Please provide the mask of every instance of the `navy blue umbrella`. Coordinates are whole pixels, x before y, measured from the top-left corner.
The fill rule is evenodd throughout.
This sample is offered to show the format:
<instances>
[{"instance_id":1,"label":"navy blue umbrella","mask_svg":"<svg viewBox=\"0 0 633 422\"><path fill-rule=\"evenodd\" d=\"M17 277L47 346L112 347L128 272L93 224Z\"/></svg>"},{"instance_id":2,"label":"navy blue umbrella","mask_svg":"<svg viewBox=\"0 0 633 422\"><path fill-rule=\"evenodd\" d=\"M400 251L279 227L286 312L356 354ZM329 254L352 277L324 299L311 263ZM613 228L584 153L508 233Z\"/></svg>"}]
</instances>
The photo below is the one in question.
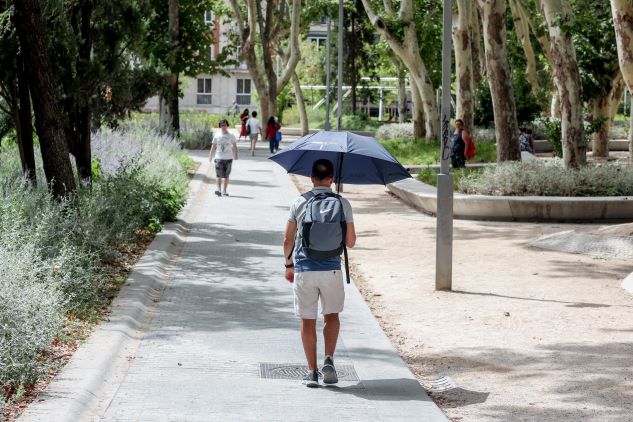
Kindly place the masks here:
<instances>
[{"instance_id":1,"label":"navy blue umbrella","mask_svg":"<svg viewBox=\"0 0 633 422\"><path fill-rule=\"evenodd\" d=\"M353 184L386 184L412 177L407 170L378 142L373 138L359 135L349 132L321 131L306 136L294 142L269 158L280 165L290 173L310 177L314 161L324 158L333 162L335 170L335 182Z\"/></svg>"}]
</instances>

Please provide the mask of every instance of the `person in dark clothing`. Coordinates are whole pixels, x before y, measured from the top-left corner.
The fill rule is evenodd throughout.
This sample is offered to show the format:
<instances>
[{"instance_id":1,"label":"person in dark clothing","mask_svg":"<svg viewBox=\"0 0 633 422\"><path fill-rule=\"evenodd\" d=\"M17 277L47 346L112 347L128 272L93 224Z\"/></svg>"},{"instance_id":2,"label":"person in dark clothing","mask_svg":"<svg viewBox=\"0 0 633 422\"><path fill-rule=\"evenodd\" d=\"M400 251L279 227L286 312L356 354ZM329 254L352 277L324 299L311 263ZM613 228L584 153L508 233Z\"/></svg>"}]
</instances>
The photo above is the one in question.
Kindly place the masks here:
<instances>
[{"instance_id":1,"label":"person in dark clothing","mask_svg":"<svg viewBox=\"0 0 633 422\"><path fill-rule=\"evenodd\" d=\"M267 140L269 141L269 145L270 153L272 154L276 152L278 148L278 144L276 141L277 132L280 130L281 126L276 120L274 116L271 116L268 120L267 125L264 132Z\"/></svg>"},{"instance_id":2,"label":"person in dark clothing","mask_svg":"<svg viewBox=\"0 0 633 422\"><path fill-rule=\"evenodd\" d=\"M468 132L463 128L463 122L461 119L457 119L455 123L455 130L451 138L451 160L453 168L464 168L466 160L467 145L466 138L470 136Z\"/></svg>"}]
</instances>

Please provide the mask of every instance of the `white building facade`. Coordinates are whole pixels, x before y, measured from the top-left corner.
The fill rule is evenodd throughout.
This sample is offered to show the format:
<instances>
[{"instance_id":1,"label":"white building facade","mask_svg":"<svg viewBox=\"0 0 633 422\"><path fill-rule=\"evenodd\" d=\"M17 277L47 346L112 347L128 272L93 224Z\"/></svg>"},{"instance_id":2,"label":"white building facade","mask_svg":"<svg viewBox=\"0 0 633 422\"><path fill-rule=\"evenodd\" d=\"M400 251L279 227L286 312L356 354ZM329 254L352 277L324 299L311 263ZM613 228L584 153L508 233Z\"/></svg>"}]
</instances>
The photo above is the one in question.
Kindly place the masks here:
<instances>
[{"instance_id":1,"label":"white building facade","mask_svg":"<svg viewBox=\"0 0 633 422\"><path fill-rule=\"evenodd\" d=\"M206 112L216 114L225 114L231 111L236 103L241 111L245 108L252 110L258 108L255 92L255 88L245 63L241 63L237 66L225 68L229 76L200 74L195 77L180 77L180 86L184 96L180 99L179 106L181 111L191 111ZM223 47L229 43L227 32L233 29L230 25L224 25L208 11L202 17L208 25L214 25L214 33L216 42L209 52L212 59L218 55ZM159 100L157 96L149 99L145 106L143 111L159 111Z\"/></svg>"}]
</instances>

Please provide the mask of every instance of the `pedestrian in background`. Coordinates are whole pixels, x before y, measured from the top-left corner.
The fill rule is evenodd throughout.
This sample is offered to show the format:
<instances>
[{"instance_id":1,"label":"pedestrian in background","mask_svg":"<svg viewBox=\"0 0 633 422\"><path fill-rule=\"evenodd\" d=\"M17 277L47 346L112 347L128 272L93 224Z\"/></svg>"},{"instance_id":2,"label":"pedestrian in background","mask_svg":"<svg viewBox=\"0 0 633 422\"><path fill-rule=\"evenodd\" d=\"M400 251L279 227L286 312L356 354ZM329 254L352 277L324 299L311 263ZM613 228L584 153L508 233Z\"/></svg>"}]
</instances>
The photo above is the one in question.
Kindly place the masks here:
<instances>
[{"instance_id":1,"label":"pedestrian in background","mask_svg":"<svg viewBox=\"0 0 633 422\"><path fill-rule=\"evenodd\" d=\"M279 144L276 138L281 126L277 121L275 117L271 116L268 120L267 125L265 129L265 134L266 138L269 142L269 149L271 154L275 153L279 149Z\"/></svg>"},{"instance_id":2,"label":"pedestrian in background","mask_svg":"<svg viewBox=\"0 0 633 422\"><path fill-rule=\"evenodd\" d=\"M259 135L261 131L261 122L257 119L258 113L255 111L253 111L251 117L247 120L246 125L248 135L250 140L251 148L251 155L254 156L255 152L256 145Z\"/></svg>"},{"instance_id":3,"label":"pedestrian in background","mask_svg":"<svg viewBox=\"0 0 633 422\"><path fill-rule=\"evenodd\" d=\"M249 111L250 110L246 109L240 114L240 117L241 127L239 136L240 140L243 137L247 137L246 124L246 123L249 118Z\"/></svg>"},{"instance_id":4,"label":"pedestrian in background","mask_svg":"<svg viewBox=\"0 0 633 422\"><path fill-rule=\"evenodd\" d=\"M235 136L228 131L228 120L222 119L219 124L220 132L215 134L212 143L209 160L214 160L216 173L216 184L217 188L215 192L216 196L229 196L227 189L229 182L229 178L232 168L232 161L238 159L238 151Z\"/></svg>"},{"instance_id":5,"label":"pedestrian in background","mask_svg":"<svg viewBox=\"0 0 633 422\"><path fill-rule=\"evenodd\" d=\"M455 130L451 138L451 160L453 168L464 168L467 155L467 147L468 143L466 139L470 134L464 128L463 120L457 119L455 122Z\"/></svg>"}]
</instances>

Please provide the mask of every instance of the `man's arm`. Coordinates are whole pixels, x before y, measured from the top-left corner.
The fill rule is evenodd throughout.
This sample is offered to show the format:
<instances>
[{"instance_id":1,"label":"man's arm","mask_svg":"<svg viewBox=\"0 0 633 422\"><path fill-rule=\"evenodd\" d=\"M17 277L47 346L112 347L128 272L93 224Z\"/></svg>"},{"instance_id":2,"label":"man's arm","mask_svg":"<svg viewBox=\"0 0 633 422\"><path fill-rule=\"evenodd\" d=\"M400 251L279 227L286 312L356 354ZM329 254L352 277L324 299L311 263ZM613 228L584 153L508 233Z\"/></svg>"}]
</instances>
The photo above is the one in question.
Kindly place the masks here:
<instances>
[{"instance_id":1,"label":"man's arm","mask_svg":"<svg viewBox=\"0 0 633 422\"><path fill-rule=\"evenodd\" d=\"M238 148L236 142L234 141L232 145L233 147L233 152L234 160L238 160Z\"/></svg>"},{"instance_id":2,"label":"man's arm","mask_svg":"<svg viewBox=\"0 0 633 422\"><path fill-rule=\"evenodd\" d=\"M287 265L294 263L292 255L291 257L295 240L296 233L297 227L297 223L289 220L287 223L285 232L284 236L283 247L285 263Z\"/></svg>"},{"instance_id":3,"label":"man's arm","mask_svg":"<svg viewBox=\"0 0 633 422\"><path fill-rule=\"evenodd\" d=\"M217 144L213 143L211 148L209 156L209 161L212 161L215 154L217 148Z\"/></svg>"},{"instance_id":4,"label":"man's arm","mask_svg":"<svg viewBox=\"0 0 633 422\"><path fill-rule=\"evenodd\" d=\"M353 222L346 224L346 236L345 243L347 247L352 248L355 246L356 240L356 236L354 224Z\"/></svg>"}]
</instances>

